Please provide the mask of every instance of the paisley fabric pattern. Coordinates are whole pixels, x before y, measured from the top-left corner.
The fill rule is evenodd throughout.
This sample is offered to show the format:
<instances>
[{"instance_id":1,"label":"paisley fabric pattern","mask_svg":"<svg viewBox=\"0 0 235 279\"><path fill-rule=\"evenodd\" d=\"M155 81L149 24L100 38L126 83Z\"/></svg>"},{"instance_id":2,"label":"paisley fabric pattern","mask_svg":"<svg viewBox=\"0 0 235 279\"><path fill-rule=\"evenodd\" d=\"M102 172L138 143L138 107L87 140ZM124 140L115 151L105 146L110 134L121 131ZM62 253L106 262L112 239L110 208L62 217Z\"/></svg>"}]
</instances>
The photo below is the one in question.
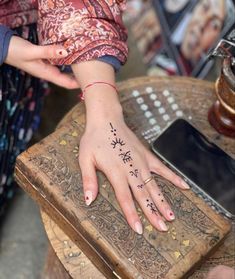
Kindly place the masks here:
<instances>
[{"instance_id":1,"label":"paisley fabric pattern","mask_svg":"<svg viewBox=\"0 0 235 279\"><path fill-rule=\"evenodd\" d=\"M122 22L122 12L125 6L125 2L118 2L115 0L100 0L102 1L88 0L79 1L73 0L39 0L39 17L38 21L39 39L40 43L44 45L55 44L59 44L64 46L70 55L63 59L54 59L50 61L52 64L63 65L69 65L73 63L90 60L106 55L110 55L115 57L123 64L126 62L128 50L126 42L127 38L127 32Z\"/></svg>"},{"instance_id":2,"label":"paisley fabric pattern","mask_svg":"<svg viewBox=\"0 0 235 279\"><path fill-rule=\"evenodd\" d=\"M37 21L37 1L31 0L0 0L0 24L5 25L11 28L15 28L21 26L29 24L34 23Z\"/></svg>"}]
</instances>

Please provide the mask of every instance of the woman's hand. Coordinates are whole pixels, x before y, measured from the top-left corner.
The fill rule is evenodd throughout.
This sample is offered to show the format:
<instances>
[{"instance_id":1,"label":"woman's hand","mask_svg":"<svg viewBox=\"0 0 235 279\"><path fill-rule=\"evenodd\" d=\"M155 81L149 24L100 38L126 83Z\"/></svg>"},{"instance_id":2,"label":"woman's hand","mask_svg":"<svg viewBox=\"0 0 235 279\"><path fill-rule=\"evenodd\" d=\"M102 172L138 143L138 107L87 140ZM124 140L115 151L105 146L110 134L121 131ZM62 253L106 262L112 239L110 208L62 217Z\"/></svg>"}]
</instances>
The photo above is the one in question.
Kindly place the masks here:
<instances>
[{"instance_id":1,"label":"woman's hand","mask_svg":"<svg viewBox=\"0 0 235 279\"><path fill-rule=\"evenodd\" d=\"M96 175L96 169L101 170L109 180L113 187L118 201L129 224L137 233L141 234L143 230L141 223L134 204L132 194L140 205L145 215L153 226L162 232L167 230L163 217L169 221L175 220L174 214L154 179L145 184L144 181L150 177L152 172L157 173L166 178L180 188L185 189L185 185L183 180L162 164L150 151L146 149L133 133L126 125L121 117L116 117L112 114L100 121L89 122L80 143L80 148L79 161L83 179L83 184L85 195L85 200L88 205L96 198L98 191L98 187Z\"/></svg>"},{"instance_id":2,"label":"woman's hand","mask_svg":"<svg viewBox=\"0 0 235 279\"><path fill-rule=\"evenodd\" d=\"M164 218L169 221L174 220L175 216L160 190L156 182L152 179L146 183L147 178L151 178L151 171L161 175L182 189L187 189L188 187L183 180L166 167L148 150L142 144L124 122L121 105L118 100L118 96L113 87L106 84L95 84L87 89L85 93L86 115L86 127L85 132L80 142L79 157L79 161L82 174L83 184L85 195L85 200L88 205L96 198L98 191L98 186L96 174L96 169L100 170L106 175L113 187L118 201L129 224L133 230L140 234L143 232L142 225L134 204L133 197L134 196L146 216L154 227L161 231L166 231L167 227L164 221ZM83 90L89 84L95 81L104 81L114 85L114 72L111 66L102 62L96 61L89 61L72 66L73 70Z\"/></svg>"},{"instance_id":3,"label":"woman's hand","mask_svg":"<svg viewBox=\"0 0 235 279\"><path fill-rule=\"evenodd\" d=\"M232 268L227 266L222 265L218 265L210 270L210 271L205 278L206 279L235 279L235 269Z\"/></svg>"},{"instance_id":4,"label":"woman's hand","mask_svg":"<svg viewBox=\"0 0 235 279\"><path fill-rule=\"evenodd\" d=\"M57 67L46 63L42 59L56 58L60 58L65 57L68 55L67 51L63 48L59 46L38 46L31 43L26 40L16 36L12 36L9 46L8 53L6 58L5 63L20 69L36 77L46 80L55 84L59 86L64 87L70 89L78 88L79 87L78 83L75 78L67 74L61 73Z\"/></svg>"}]
</instances>

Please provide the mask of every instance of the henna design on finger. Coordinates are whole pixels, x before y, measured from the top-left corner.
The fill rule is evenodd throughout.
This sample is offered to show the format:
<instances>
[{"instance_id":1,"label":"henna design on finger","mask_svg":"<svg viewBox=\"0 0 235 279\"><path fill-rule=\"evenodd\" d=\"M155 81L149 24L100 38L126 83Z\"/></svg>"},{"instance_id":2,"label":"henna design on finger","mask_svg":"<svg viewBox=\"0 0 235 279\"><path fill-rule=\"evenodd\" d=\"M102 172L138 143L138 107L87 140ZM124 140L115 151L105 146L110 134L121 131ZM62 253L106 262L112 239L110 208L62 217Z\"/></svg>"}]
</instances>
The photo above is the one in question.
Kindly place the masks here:
<instances>
[{"instance_id":1,"label":"henna design on finger","mask_svg":"<svg viewBox=\"0 0 235 279\"><path fill-rule=\"evenodd\" d=\"M130 154L130 151L128 151L126 152L120 153L119 155L122 159L124 163L126 163L133 160L132 159L132 158Z\"/></svg>"},{"instance_id":2,"label":"henna design on finger","mask_svg":"<svg viewBox=\"0 0 235 279\"><path fill-rule=\"evenodd\" d=\"M142 189L144 186L144 184L141 184L137 185L137 188Z\"/></svg>"},{"instance_id":3,"label":"henna design on finger","mask_svg":"<svg viewBox=\"0 0 235 279\"><path fill-rule=\"evenodd\" d=\"M162 197L161 200L161 202L164 202L164 197ZM159 198L161 195L161 193L158 193Z\"/></svg>"},{"instance_id":4,"label":"henna design on finger","mask_svg":"<svg viewBox=\"0 0 235 279\"><path fill-rule=\"evenodd\" d=\"M147 204L147 207L149 207L152 213L158 215L158 211L154 203L149 201L149 199L146 200Z\"/></svg>"},{"instance_id":5,"label":"henna design on finger","mask_svg":"<svg viewBox=\"0 0 235 279\"><path fill-rule=\"evenodd\" d=\"M138 173L139 173L138 169L135 169L133 172L132 170L128 172L132 175L130 176L135 176L137 178L138 177Z\"/></svg>"}]
</instances>

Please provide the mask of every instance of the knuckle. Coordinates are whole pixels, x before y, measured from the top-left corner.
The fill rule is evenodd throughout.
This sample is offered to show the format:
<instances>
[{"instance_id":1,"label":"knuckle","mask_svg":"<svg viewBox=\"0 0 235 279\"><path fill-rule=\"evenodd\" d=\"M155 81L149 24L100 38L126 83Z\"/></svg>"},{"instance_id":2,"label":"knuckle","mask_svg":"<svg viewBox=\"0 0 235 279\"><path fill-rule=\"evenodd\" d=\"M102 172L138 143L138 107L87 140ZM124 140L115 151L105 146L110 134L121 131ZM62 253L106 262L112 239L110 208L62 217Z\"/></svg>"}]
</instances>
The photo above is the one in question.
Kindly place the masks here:
<instances>
[{"instance_id":1,"label":"knuckle","mask_svg":"<svg viewBox=\"0 0 235 279\"><path fill-rule=\"evenodd\" d=\"M127 197L126 197L120 193L116 191L116 197L121 206L126 208L130 202L130 199Z\"/></svg>"},{"instance_id":2,"label":"knuckle","mask_svg":"<svg viewBox=\"0 0 235 279\"><path fill-rule=\"evenodd\" d=\"M39 51L39 47L33 44L31 44L27 46L27 51L29 55L32 55L33 53L33 55Z\"/></svg>"},{"instance_id":3,"label":"knuckle","mask_svg":"<svg viewBox=\"0 0 235 279\"><path fill-rule=\"evenodd\" d=\"M138 216L138 215L136 210L134 206L133 205L132 201L130 200L131 201L126 201L120 202L120 205L125 215L129 221L134 220L139 217Z\"/></svg>"},{"instance_id":4,"label":"knuckle","mask_svg":"<svg viewBox=\"0 0 235 279\"><path fill-rule=\"evenodd\" d=\"M130 210L128 213L127 220L128 218L129 223L131 223L135 220L139 220L139 217L137 213L136 209L132 209L134 210Z\"/></svg>"},{"instance_id":5,"label":"knuckle","mask_svg":"<svg viewBox=\"0 0 235 279\"><path fill-rule=\"evenodd\" d=\"M91 176L85 174L81 177L83 177L83 183L87 185L91 184L95 181L94 180Z\"/></svg>"},{"instance_id":6,"label":"knuckle","mask_svg":"<svg viewBox=\"0 0 235 279\"><path fill-rule=\"evenodd\" d=\"M133 201L129 194L123 191L116 191L115 189L115 194L118 201L122 208L126 210L126 209L131 208L131 206L133 202Z\"/></svg>"},{"instance_id":7,"label":"knuckle","mask_svg":"<svg viewBox=\"0 0 235 279\"><path fill-rule=\"evenodd\" d=\"M83 168L83 164L85 161L85 160L82 153L80 152L79 151L78 161L80 165L81 170Z\"/></svg>"},{"instance_id":8,"label":"knuckle","mask_svg":"<svg viewBox=\"0 0 235 279\"><path fill-rule=\"evenodd\" d=\"M55 50L49 46L45 46L44 49L45 56L47 56L49 58L53 58L55 55Z\"/></svg>"},{"instance_id":9,"label":"knuckle","mask_svg":"<svg viewBox=\"0 0 235 279\"><path fill-rule=\"evenodd\" d=\"M150 195L153 196L158 196L156 195L161 194L161 189L160 191L159 187L155 181L151 181L151 182L145 185L145 188Z\"/></svg>"},{"instance_id":10,"label":"knuckle","mask_svg":"<svg viewBox=\"0 0 235 279\"><path fill-rule=\"evenodd\" d=\"M82 167L84 166L85 169L85 166L90 165L91 160L92 162L92 158L91 154L86 152L87 150L85 149L84 151L84 148L79 148L78 155L79 155L78 158L79 163L81 166Z\"/></svg>"}]
</instances>

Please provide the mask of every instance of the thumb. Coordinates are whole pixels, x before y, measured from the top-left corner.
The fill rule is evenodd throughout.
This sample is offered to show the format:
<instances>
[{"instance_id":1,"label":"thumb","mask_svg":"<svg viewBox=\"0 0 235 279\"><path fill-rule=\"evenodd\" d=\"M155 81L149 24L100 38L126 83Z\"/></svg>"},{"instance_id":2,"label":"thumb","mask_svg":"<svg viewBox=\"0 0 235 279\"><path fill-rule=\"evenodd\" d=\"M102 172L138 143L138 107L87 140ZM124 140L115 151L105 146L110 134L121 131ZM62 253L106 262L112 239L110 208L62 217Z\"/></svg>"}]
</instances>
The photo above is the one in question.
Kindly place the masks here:
<instances>
[{"instance_id":1,"label":"thumb","mask_svg":"<svg viewBox=\"0 0 235 279\"><path fill-rule=\"evenodd\" d=\"M66 57L68 54L68 53L62 46L54 45L41 46L33 45L30 56L31 59L57 59Z\"/></svg>"},{"instance_id":2,"label":"thumb","mask_svg":"<svg viewBox=\"0 0 235 279\"><path fill-rule=\"evenodd\" d=\"M90 156L85 156L85 158L81 157L79 157L79 162L82 175L83 186L84 192L85 203L88 205L90 205L95 199L98 193L98 185L95 167L91 158L88 157Z\"/></svg>"}]
</instances>

